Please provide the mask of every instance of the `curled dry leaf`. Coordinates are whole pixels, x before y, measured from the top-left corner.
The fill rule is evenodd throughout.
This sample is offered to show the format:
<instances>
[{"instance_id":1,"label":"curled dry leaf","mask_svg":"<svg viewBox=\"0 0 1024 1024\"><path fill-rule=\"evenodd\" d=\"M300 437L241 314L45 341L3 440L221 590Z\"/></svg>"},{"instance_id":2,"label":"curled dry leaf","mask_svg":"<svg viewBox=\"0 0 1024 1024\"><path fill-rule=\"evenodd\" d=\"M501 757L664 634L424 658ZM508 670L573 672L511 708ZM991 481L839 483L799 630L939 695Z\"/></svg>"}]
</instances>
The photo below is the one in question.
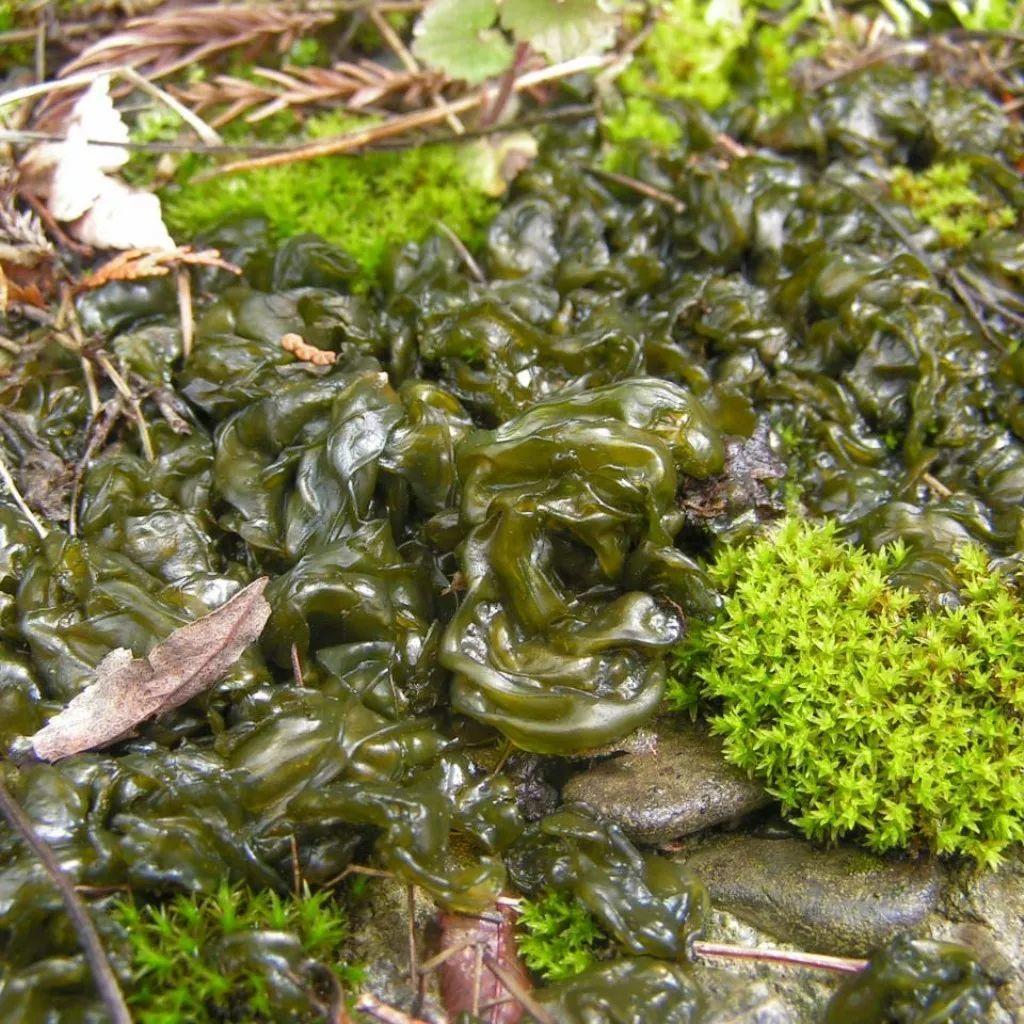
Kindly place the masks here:
<instances>
[{"instance_id":1,"label":"curled dry leaf","mask_svg":"<svg viewBox=\"0 0 1024 1024\"><path fill-rule=\"evenodd\" d=\"M264 577L253 582L213 612L178 629L143 658L133 659L131 652L121 647L112 651L97 665L95 682L76 697L30 739L38 758L54 761L79 752L107 746L130 735L142 721L182 705L217 682L260 635L271 611L263 593L269 578Z\"/></svg>"},{"instance_id":2,"label":"curled dry leaf","mask_svg":"<svg viewBox=\"0 0 1024 1024\"><path fill-rule=\"evenodd\" d=\"M68 232L81 242L100 248L139 248L165 250L174 248L174 243L163 223L159 201L154 195L133 189L110 173L126 163L130 155L124 145L129 139L129 130L111 101L109 75L99 75L76 101L67 124L64 142L37 145L24 156L20 168L24 185L47 197L48 210L56 220L69 224Z\"/></svg>"},{"instance_id":3,"label":"curled dry leaf","mask_svg":"<svg viewBox=\"0 0 1024 1024\"><path fill-rule=\"evenodd\" d=\"M75 290L82 291L99 287L112 281L137 279L167 275L174 266L197 265L220 268L235 274L241 274L241 268L221 258L219 250L211 249L196 252L188 245L162 251L150 251L139 249L129 249L120 253L90 273L78 283Z\"/></svg>"},{"instance_id":4,"label":"curled dry leaf","mask_svg":"<svg viewBox=\"0 0 1024 1024\"><path fill-rule=\"evenodd\" d=\"M300 335L293 333L287 333L281 337L281 347L295 356L298 360L311 363L315 365L331 365L336 361L337 355L334 351L320 349L306 342Z\"/></svg>"},{"instance_id":5,"label":"curled dry leaf","mask_svg":"<svg viewBox=\"0 0 1024 1024\"><path fill-rule=\"evenodd\" d=\"M515 979L517 989L528 993L532 987L528 973L519 957L515 940L515 912L510 906L502 905L479 917L450 913L440 914L441 954L449 949L454 950L439 966L442 1002L450 1019L455 1020L464 1012L487 1024L518 1024L524 1017L524 1007L486 964L488 960L498 964L506 976Z\"/></svg>"}]
</instances>

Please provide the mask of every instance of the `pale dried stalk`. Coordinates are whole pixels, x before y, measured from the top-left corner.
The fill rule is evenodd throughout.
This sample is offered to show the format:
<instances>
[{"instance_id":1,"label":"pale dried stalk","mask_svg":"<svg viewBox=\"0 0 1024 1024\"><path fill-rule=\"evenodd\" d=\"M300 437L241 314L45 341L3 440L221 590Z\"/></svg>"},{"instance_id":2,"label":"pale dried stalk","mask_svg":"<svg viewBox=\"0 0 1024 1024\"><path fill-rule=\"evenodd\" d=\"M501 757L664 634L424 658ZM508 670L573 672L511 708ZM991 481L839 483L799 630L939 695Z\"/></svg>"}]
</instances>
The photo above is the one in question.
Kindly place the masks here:
<instances>
[{"instance_id":1,"label":"pale dried stalk","mask_svg":"<svg viewBox=\"0 0 1024 1024\"><path fill-rule=\"evenodd\" d=\"M415 74L421 70L415 58L387 20L380 12L371 6L369 12L372 21L384 40L396 54L408 72ZM446 120L457 136L465 133L465 128L457 116L450 111L445 100L436 89L431 92L431 101L434 107L444 111Z\"/></svg>"},{"instance_id":2,"label":"pale dried stalk","mask_svg":"<svg viewBox=\"0 0 1024 1024\"><path fill-rule=\"evenodd\" d=\"M28 520L42 540L47 536L47 531L28 506L20 492L4 460L0 455L0 479L4 484L18 507Z\"/></svg>"},{"instance_id":3,"label":"pale dried stalk","mask_svg":"<svg viewBox=\"0 0 1024 1024\"><path fill-rule=\"evenodd\" d=\"M740 959L819 969L842 973L857 973L869 966L867 960L796 951L773 949L759 949L725 944L697 941L692 944L695 955L713 958Z\"/></svg>"},{"instance_id":4,"label":"pale dried stalk","mask_svg":"<svg viewBox=\"0 0 1024 1024\"><path fill-rule=\"evenodd\" d=\"M105 353L99 353L96 360L118 392L127 403L135 420L144 454L147 462L151 463L155 462L155 453L139 400L120 374L114 367Z\"/></svg>"},{"instance_id":5,"label":"pale dried stalk","mask_svg":"<svg viewBox=\"0 0 1024 1024\"><path fill-rule=\"evenodd\" d=\"M197 176L194 180L198 182L231 173L287 164L355 151L373 143L440 122L445 119L447 112L462 113L480 106L489 98L489 90L483 89L450 102L446 111L432 108L395 117L381 124L295 148L290 151L249 160L233 162ZM584 56L519 75L512 85L512 91L519 92L581 72L594 70L606 66L610 57Z\"/></svg>"}]
</instances>

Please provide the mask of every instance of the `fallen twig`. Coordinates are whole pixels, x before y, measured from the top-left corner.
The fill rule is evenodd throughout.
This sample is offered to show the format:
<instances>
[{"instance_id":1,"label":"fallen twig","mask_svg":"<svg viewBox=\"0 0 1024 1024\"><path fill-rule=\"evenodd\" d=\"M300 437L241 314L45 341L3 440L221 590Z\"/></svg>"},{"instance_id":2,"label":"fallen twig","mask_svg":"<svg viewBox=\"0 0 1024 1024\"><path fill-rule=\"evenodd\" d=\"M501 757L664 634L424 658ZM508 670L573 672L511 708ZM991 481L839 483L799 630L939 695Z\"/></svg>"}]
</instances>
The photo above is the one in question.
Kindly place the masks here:
<instances>
[{"instance_id":1,"label":"fallen twig","mask_svg":"<svg viewBox=\"0 0 1024 1024\"><path fill-rule=\"evenodd\" d=\"M596 177L622 186L665 205L678 214L684 213L686 207L683 201L665 191L640 180L623 174L598 167L588 166L586 172Z\"/></svg>"},{"instance_id":2,"label":"fallen twig","mask_svg":"<svg viewBox=\"0 0 1024 1024\"><path fill-rule=\"evenodd\" d=\"M291 151L227 164L196 176L194 181L199 182L232 173L286 164L352 152L384 139L390 138L445 120L448 112L459 114L481 106L489 95L488 89L482 89L449 102L445 110L431 108L392 118L385 122L295 148ZM519 92L547 82L559 80L573 74L606 66L610 58L588 56L573 59L520 75L512 85L513 91Z\"/></svg>"},{"instance_id":3,"label":"fallen twig","mask_svg":"<svg viewBox=\"0 0 1024 1024\"><path fill-rule=\"evenodd\" d=\"M552 1014L535 1000L518 982L506 968L496 961L494 957L485 952L483 956L483 963L495 976L524 1009L541 1024L557 1024Z\"/></svg>"},{"instance_id":4,"label":"fallen twig","mask_svg":"<svg viewBox=\"0 0 1024 1024\"><path fill-rule=\"evenodd\" d=\"M775 949L759 949L728 944L695 941L692 946L693 952L699 956L710 958L742 959L826 970L843 973L858 973L868 966L869 961L861 959Z\"/></svg>"},{"instance_id":5,"label":"fallen twig","mask_svg":"<svg viewBox=\"0 0 1024 1024\"><path fill-rule=\"evenodd\" d=\"M14 830L18 833L40 861L44 869L59 891L62 901L81 944L99 993L114 1024L132 1024L131 1015L98 933L81 898L55 858L51 849L39 836L30 820L1 779L0 781L0 811Z\"/></svg>"},{"instance_id":6,"label":"fallen twig","mask_svg":"<svg viewBox=\"0 0 1024 1024\"><path fill-rule=\"evenodd\" d=\"M370 1015L385 1024L426 1024L428 1023L384 1003L371 993L365 992L359 996L355 1004L356 1010Z\"/></svg>"}]
</instances>

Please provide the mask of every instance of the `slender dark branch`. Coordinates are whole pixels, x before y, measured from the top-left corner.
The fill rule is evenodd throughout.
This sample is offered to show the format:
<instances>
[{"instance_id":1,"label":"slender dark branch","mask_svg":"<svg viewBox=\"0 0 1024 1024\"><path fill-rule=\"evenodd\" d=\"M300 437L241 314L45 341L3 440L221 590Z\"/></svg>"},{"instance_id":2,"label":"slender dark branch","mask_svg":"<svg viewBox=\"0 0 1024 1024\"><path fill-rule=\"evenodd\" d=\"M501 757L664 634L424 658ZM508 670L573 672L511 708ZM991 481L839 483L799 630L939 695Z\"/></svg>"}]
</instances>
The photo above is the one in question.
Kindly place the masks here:
<instances>
[{"instance_id":1,"label":"slender dark branch","mask_svg":"<svg viewBox=\"0 0 1024 1024\"><path fill-rule=\"evenodd\" d=\"M72 883L58 863L51 849L39 836L30 820L1 779L0 782L0 811L11 826L32 850L59 891L66 910L79 939L100 995L114 1024L132 1024L132 1018L98 933L85 905Z\"/></svg>"}]
</instances>

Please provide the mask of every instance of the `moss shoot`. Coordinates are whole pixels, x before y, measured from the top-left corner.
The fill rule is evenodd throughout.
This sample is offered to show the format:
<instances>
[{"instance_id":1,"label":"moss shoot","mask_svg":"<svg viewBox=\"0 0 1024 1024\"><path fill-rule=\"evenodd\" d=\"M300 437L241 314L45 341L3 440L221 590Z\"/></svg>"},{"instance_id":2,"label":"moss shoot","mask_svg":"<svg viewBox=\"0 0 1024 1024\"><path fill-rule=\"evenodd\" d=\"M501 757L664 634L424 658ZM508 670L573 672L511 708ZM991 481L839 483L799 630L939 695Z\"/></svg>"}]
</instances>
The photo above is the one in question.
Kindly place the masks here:
<instances>
[{"instance_id":1,"label":"moss shoot","mask_svg":"<svg viewBox=\"0 0 1024 1024\"><path fill-rule=\"evenodd\" d=\"M535 901L526 899L521 903L517 941L519 951L528 967L547 981L556 981L574 977L594 964L598 951L608 946L608 938L585 906L572 896L557 892L548 892Z\"/></svg>"},{"instance_id":2,"label":"moss shoot","mask_svg":"<svg viewBox=\"0 0 1024 1024\"><path fill-rule=\"evenodd\" d=\"M990 571L981 549L965 548L958 566L959 602L955 607L930 607L914 594L887 582L907 554L899 545L872 554L842 542L834 523L813 526L795 518L749 547L725 549L712 570L728 594L721 620L695 633L678 654L668 700L677 709L692 709L704 702L713 729L723 737L727 758L763 780L789 817L811 838L833 840L849 832L878 852L924 845L939 853L963 854L994 866L1007 846L1024 838L1024 602L1009 581Z\"/></svg>"},{"instance_id":3,"label":"moss shoot","mask_svg":"<svg viewBox=\"0 0 1024 1024\"><path fill-rule=\"evenodd\" d=\"M281 898L273 891L256 892L223 884L210 896L179 895L163 906L137 906L130 897L113 902L112 917L126 933L134 982L128 998L139 1024L206 1024L235 1021L258 1024L287 1020L295 1022L322 1020L322 1013L306 999L302 985L293 985L290 975L301 971L310 961L323 964L345 983L359 980L360 971L337 964L338 948L349 933L345 911L328 892ZM267 970L276 960L281 966L281 972Z\"/></svg>"},{"instance_id":4,"label":"moss shoot","mask_svg":"<svg viewBox=\"0 0 1024 1024\"><path fill-rule=\"evenodd\" d=\"M919 174L900 167L894 174L892 187L895 198L909 206L918 219L934 228L943 244L952 247L962 247L974 239L994 230L1011 227L1017 222L1017 216L1012 208L976 190L971 163L965 159L935 164Z\"/></svg>"}]
</instances>

